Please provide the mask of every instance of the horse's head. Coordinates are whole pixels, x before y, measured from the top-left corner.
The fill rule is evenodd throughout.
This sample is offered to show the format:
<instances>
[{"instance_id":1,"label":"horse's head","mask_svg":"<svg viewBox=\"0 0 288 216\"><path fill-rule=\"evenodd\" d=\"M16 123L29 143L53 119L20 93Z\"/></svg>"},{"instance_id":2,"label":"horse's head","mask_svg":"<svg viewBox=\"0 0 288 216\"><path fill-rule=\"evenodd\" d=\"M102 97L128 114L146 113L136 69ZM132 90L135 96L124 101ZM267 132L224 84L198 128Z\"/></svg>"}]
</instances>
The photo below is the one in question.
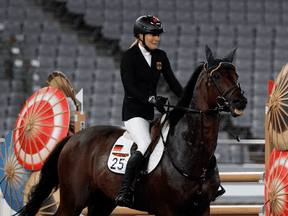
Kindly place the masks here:
<instances>
[{"instance_id":1,"label":"horse's head","mask_svg":"<svg viewBox=\"0 0 288 216\"><path fill-rule=\"evenodd\" d=\"M236 67L233 63L232 65L233 58L236 51L236 47L231 51L222 59L215 59L210 48L206 44L206 53L207 63L204 64L204 68L207 73L207 85L211 94L209 94L209 99L210 103L214 103L215 105L220 107L220 110L231 112L232 116L235 117L242 115L247 103L247 99L243 96L244 92L241 90L239 82L237 84L238 77Z\"/></svg>"}]
</instances>

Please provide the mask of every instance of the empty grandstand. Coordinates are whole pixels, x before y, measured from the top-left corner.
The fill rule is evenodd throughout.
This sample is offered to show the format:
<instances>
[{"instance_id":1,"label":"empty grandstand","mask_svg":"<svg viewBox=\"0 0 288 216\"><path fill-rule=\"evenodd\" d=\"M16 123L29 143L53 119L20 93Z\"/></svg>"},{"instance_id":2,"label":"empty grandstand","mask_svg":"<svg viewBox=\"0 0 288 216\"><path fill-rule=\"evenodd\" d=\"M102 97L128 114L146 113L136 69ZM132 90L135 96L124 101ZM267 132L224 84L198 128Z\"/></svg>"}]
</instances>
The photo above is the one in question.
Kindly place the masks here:
<instances>
[{"instance_id":1,"label":"empty grandstand","mask_svg":"<svg viewBox=\"0 0 288 216\"><path fill-rule=\"evenodd\" d=\"M288 3L282 0L132 0L0 0L0 35L1 41L0 62L1 111L0 132L2 138L14 128L15 119L23 104L23 98L27 99L32 93L43 86L48 75L58 69L68 76L77 91L84 88L85 102L84 108L87 113L87 126L98 124L121 124L121 109L123 93L119 70L119 59L122 52L128 48L134 40L132 32L133 23L138 16L145 14L152 14L158 17L164 25L166 32L162 37L159 48L164 49L167 53L172 67L180 82L184 85L199 61L205 61L204 45L208 44L217 56L221 56L234 47L238 46L235 62L240 77L239 81L249 103L244 115L238 118L233 119L224 115L223 124L229 126L229 130L237 134L240 130L244 138L264 138L264 104L267 103L268 79L274 80L278 75L282 67L287 61L288 46L287 31L287 20ZM159 86L159 94L170 96L166 86Z\"/></svg>"}]
</instances>

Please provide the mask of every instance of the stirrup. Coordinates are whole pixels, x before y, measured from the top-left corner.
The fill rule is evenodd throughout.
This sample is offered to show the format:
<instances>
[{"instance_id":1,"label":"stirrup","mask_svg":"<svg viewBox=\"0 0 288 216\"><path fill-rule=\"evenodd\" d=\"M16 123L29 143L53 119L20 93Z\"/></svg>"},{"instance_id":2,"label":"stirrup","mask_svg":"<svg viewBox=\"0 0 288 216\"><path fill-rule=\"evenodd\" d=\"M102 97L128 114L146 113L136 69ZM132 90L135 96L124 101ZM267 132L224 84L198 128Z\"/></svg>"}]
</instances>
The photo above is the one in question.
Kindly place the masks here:
<instances>
[{"instance_id":1,"label":"stirrup","mask_svg":"<svg viewBox=\"0 0 288 216\"><path fill-rule=\"evenodd\" d=\"M214 201L220 198L226 191L223 187L224 186L220 185L221 189L217 191L216 195L213 201Z\"/></svg>"},{"instance_id":2,"label":"stirrup","mask_svg":"<svg viewBox=\"0 0 288 216\"><path fill-rule=\"evenodd\" d=\"M129 187L125 190L125 191L119 194L118 195L115 200L116 205L121 206L132 208L134 204L134 192L133 188Z\"/></svg>"}]
</instances>

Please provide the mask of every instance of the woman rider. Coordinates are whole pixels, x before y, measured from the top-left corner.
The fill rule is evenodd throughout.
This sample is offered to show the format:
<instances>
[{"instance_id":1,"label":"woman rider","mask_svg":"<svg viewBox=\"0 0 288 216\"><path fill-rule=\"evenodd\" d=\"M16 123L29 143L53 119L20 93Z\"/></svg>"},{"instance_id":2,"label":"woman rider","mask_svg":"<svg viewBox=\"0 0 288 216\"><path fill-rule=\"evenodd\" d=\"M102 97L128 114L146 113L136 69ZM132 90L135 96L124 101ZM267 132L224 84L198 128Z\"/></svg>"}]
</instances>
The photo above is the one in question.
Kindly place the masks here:
<instances>
[{"instance_id":1,"label":"woman rider","mask_svg":"<svg viewBox=\"0 0 288 216\"><path fill-rule=\"evenodd\" d=\"M143 158L143 156L151 141L149 126L150 128L149 120L153 120L154 116L154 105L160 112L165 113L164 105L168 99L157 95L156 89L161 74L163 75L173 93L179 98L182 94L183 88L176 78L172 70L166 54L163 50L157 49L158 44L160 40L160 35L164 32L161 21L154 16L148 15L138 17L134 24L134 35L137 39L128 50L123 53L120 66L121 72L121 77L125 93L122 110L122 119L127 130L131 135L134 141L138 145L137 151L132 152L127 164L122 186L115 201L117 205L133 207L133 190L131 186L133 179L134 181L136 168Z\"/></svg>"}]
</instances>

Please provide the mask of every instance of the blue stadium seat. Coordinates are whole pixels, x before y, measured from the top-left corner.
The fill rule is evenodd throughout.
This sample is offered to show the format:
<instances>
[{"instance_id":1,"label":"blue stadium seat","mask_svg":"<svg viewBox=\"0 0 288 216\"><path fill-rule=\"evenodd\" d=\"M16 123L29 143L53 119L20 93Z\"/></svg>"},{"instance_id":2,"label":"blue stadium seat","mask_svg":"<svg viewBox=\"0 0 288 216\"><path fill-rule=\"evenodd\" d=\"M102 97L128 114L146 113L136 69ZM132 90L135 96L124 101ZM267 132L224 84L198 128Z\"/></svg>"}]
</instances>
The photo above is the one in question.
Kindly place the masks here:
<instances>
[{"instance_id":1,"label":"blue stadium seat","mask_svg":"<svg viewBox=\"0 0 288 216\"><path fill-rule=\"evenodd\" d=\"M280 37L276 37L274 42L274 46L275 50L277 49L281 50L279 49L286 49L288 45L288 40L284 38Z\"/></svg>"},{"instance_id":2,"label":"blue stadium seat","mask_svg":"<svg viewBox=\"0 0 288 216\"><path fill-rule=\"evenodd\" d=\"M58 47L58 56L64 56L68 57L73 58L75 59L77 55L77 47L75 46L73 46L65 44L60 44Z\"/></svg>"},{"instance_id":3,"label":"blue stadium seat","mask_svg":"<svg viewBox=\"0 0 288 216\"><path fill-rule=\"evenodd\" d=\"M122 106L112 106L110 110L111 115L111 119L113 122L113 124L117 124L118 122L118 124L122 122Z\"/></svg>"},{"instance_id":4,"label":"blue stadium seat","mask_svg":"<svg viewBox=\"0 0 288 216\"><path fill-rule=\"evenodd\" d=\"M239 36L236 41L237 46L240 47L248 49L253 49L254 41L253 37L243 36Z\"/></svg>"},{"instance_id":5,"label":"blue stadium seat","mask_svg":"<svg viewBox=\"0 0 288 216\"><path fill-rule=\"evenodd\" d=\"M87 25L91 27L99 27L103 26L104 18L104 12L103 8L92 8L88 6L84 16L84 20L86 24Z\"/></svg>"},{"instance_id":6,"label":"blue stadium seat","mask_svg":"<svg viewBox=\"0 0 288 216\"><path fill-rule=\"evenodd\" d=\"M119 94L124 96L124 90L123 83L121 81L117 81L113 83L113 94L115 94L119 95Z\"/></svg>"},{"instance_id":7,"label":"blue stadium seat","mask_svg":"<svg viewBox=\"0 0 288 216\"><path fill-rule=\"evenodd\" d=\"M17 117L18 113L14 113L14 115L10 117L6 117L5 120L5 134L6 132L5 136L7 136L9 132L13 131L14 130L17 119ZM8 110L11 108L9 107L7 110Z\"/></svg>"},{"instance_id":8,"label":"blue stadium seat","mask_svg":"<svg viewBox=\"0 0 288 216\"><path fill-rule=\"evenodd\" d=\"M87 8L97 9L98 8L101 10L103 10L105 6L105 4L104 0L86 0L87 6Z\"/></svg>"},{"instance_id":9,"label":"blue stadium seat","mask_svg":"<svg viewBox=\"0 0 288 216\"><path fill-rule=\"evenodd\" d=\"M40 67L41 69L44 68L50 68L48 69L53 68L54 70L55 66L55 57L51 56L40 56L39 59L40 63Z\"/></svg>"},{"instance_id":10,"label":"blue stadium seat","mask_svg":"<svg viewBox=\"0 0 288 216\"><path fill-rule=\"evenodd\" d=\"M19 7L20 8L16 7L15 8L13 7L8 7L7 12L7 16L8 20L15 22L22 22L24 21L26 17L25 14L25 10L23 8Z\"/></svg>"},{"instance_id":11,"label":"blue stadium seat","mask_svg":"<svg viewBox=\"0 0 288 216\"><path fill-rule=\"evenodd\" d=\"M200 39L202 37L208 37L215 38L217 35L217 29L215 25L208 25L208 26L204 24L200 25L199 26L199 35Z\"/></svg>"},{"instance_id":12,"label":"blue stadium seat","mask_svg":"<svg viewBox=\"0 0 288 216\"><path fill-rule=\"evenodd\" d=\"M105 94L110 96L112 92L112 81L106 80L106 82L96 80L93 84L93 93L100 94Z\"/></svg>"},{"instance_id":13,"label":"blue stadium seat","mask_svg":"<svg viewBox=\"0 0 288 216\"><path fill-rule=\"evenodd\" d=\"M288 49L280 49L278 48L274 50L274 59L277 60L283 60L287 62L288 62L288 56L287 58L288 54Z\"/></svg>"},{"instance_id":14,"label":"blue stadium seat","mask_svg":"<svg viewBox=\"0 0 288 216\"><path fill-rule=\"evenodd\" d=\"M85 14L86 8L87 10L87 5L86 0L68 0L66 4L67 10L70 12L68 13L79 14Z\"/></svg>"},{"instance_id":15,"label":"blue stadium seat","mask_svg":"<svg viewBox=\"0 0 288 216\"><path fill-rule=\"evenodd\" d=\"M44 20L44 14L41 8L33 7L27 7L26 10L26 20L31 21L43 22Z\"/></svg>"},{"instance_id":16,"label":"blue stadium seat","mask_svg":"<svg viewBox=\"0 0 288 216\"><path fill-rule=\"evenodd\" d=\"M230 48L230 50L236 46L236 42L235 38L231 37L224 37L220 36L217 41L217 55L218 53L218 49L219 51L219 52L226 49L227 50L229 51ZM221 56L226 54L224 53L222 53ZM219 54L218 56L220 56Z\"/></svg>"},{"instance_id":17,"label":"blue stadium seat","mask_svg":"<svg viewBox=\"0 0 288 216\"><path fill-rule=\"evenodd\" d=\"M222 0L220 1L216 0L212 0L211 3L211 8L212 12L215 12L219 14L221 13L225 14L224 13L229 10L229 0Z\"/></svg>"},{"instance_id":18,"label":"blue stadium seat","mask_svg":"<svg viewBox=\"0 0 288 216\"><path fill-rule=\"evenodd\" d=\"M185 24L189 25L190 28L193 27L191 26L193 22L192 18L193 16L191 15L191 11L187 9L188 10L184 10L176 9L176 22L177 26L181 26L181 25Z\"/></svg>"},{"instance_id":19,"label":"blue stadium seat","mask_svg":"<svg viewBox=\"0 0 288 216\"><path fill-rule=\"evenodd\" d=\"M15 79L11 80L11 92L24 92L25 90L25 86L22 80L18 80Z\"/></svg>"},{"instance_id":20,"label":"blue stadium seat","mask_svg":"<svg viewBox=\"0 0 288 216\"><path fill-rule=\"evenodd\" d=\"M91 106L100 108L101 107L103 109L109 109L110 106L111 108L111 99L109 96L108 98L106 94L100 94L102 93L98 94L96 93L91 95Z\"/></svg>"},{"instance_id":21,"label":"blue stadium seat","mask_svg":"<svg viewBox=\"0 0 288 216\"><path fill-rule=\"evenodd\" d=\"M105 56L98 56L96 62L97 60L97 68L100 69L115 69L115 62L113 57Z\"/></svg>"},{"instance_id":22,"label":"blue stadium seat","mask_svg":"<svg viewBox=\"0 0 288 216\"><path fill-rule=\"evenodd\" d=\"M6 94L10 92L10 85L9 80L1 80L0 78L0 90L1 94L4 93L2 94ZM6 104L5 101L2 103Z\"/></svg>"},{"instance_id":23,"label":"blue stadium seat","mask_svg":"<svg viewBox=\"0 0 288 216\"><path fill-rule=\"evenodd\" d=\"M125 33L121 34L119 41L119 45L121 50L123 51L127 50L136 39L133 34L132 32L128 33Z\"/></svg>"},{"instance_id":24,"label":"blue stadium seat","mask_svg":"<svg viewBox=\"0 0 288 216\"><path fill-rule=\"evenodd\" d=\"M280 23L281 19L280 13L278 11L278 13L275 11L271 12L265 12L264 15L264 22L265 26L270 26L274 27L276 25L274 24Z\"/></svg>"},{"instance_id":25,"label":"blue stadium seat","mask_svg":"<svg viewBox=\"0 0 288 216\"><path fill-rule=\"evenodd\" d=\"M21 107L25 104L26 98L25 94L22 92L11 92L9 95L9 106L13 106L18 107L19 111L18 112L14 112L14 115L20 111L19 107Z\"/></svg>"},{"instance_id":26,"label":"blue stadium seat","mask_svg":"<svg viewBox=\"0 0 288 216\"><path fill-rule=\"evenodd\" d=\"M130 12L135 11L137 11L139 15L140 8L139 10L140 0L132 0L134 1L128 0L121 0L123 1L122 5L123 3L123 7L124 11L126 9L132 11ZM123 18L126 15L128 18L130 15L130 13L128 17L127 15L129 14L127 14L123 14Z\"/></svg>"},{"instance_id":27,"label":"blue stadium seat","mask_svg":"<svg viewBox=\"0 0 288 216\"><path fill-rule=\"evenodd\" d=\"M211 8L211 1L210 1L194 0L194 6L193 8L195 14L195 12L199 12L208 13L209 11L210 6Z\"/></svg>"},{"instance_id":28,"label":"blue stadium seat","mask_svg":"<svg viewBox=\"0 0 288 216\"><path fill-rule=\"evenodd\" d=\"M45 44L49 46L50 45L55 45L55 46L59 44L59 38L57 34L53 34L52 32L43 32L40 36L40 42L41 44Z\"/></svg>"},{"instance_id":29,"label":"blue stadium seat","mask_svg":"<svg viewBox=\"0 0 288 216\"><path fill-rule=\"evenodd\" d=\"M194 16L192 18L194 26L195 25L201 24L205 25L210 26L211 22L211 16L210 12L202 11L199 9L195 11L190 15Z\"/></svg>"},{"instance_id":30,"label":"blue stadium seat","mask_svg":"<svg viewBox=\"0 0 288 216\"><path fill-rule=\"evenodd\" d=\"M94 70L81 68L80 69L76 69L74 72L74 80L87 80L89 81L94 80Z\"/></svg>"},{"instance_id":31,"label":"blue stadium seat","mask_svg":"<svg viewBox=\"0 0 288 216\"><path fill-rule=\"evenodd\" d=\"M110 22L109 22L105 20L103 24L102 32L103 36L104 37L108 39L115 40L119 40L121 35L121 28L120 23Z\"/></svg>"},{"instance_id":32,"label":"blue stadium seat","mask_svg":"<svg viewBox=\"0 0 288 216\"><path fill-rule=\"evenodd\" d=\"M58 57L57 56L56 62L57 64L56 69L60 71L66 73L64 74L68 74L68 77L73 80L73 77L72 79L75 69L76 69L75 64L75 60L71 58L62 56Z\"/></svg>"},{"instance_id":33,"label":"blue stadium seat","mask_svg":"<svg viewBox=\"0 0 288 216\"><path fill-rule=\"evenodd\" d=\"M2 7L3 9L8 7L8 1L6 0L0 0L1 9Z\"/></svg>"},{"instance_id":34,"label":"blue stadium seat","mask_svg":"<svg viewBox=\"0 0 288 216\"><path fill-rule=\"evenodd\" d=\"M92 57L93 58L84 56L81 56L77 57L76 61L76 65L79 70L85 69L89 70L88 69L92 71L95 70L96 66L95 68L96 62L95 64L96 60L96 59Z\"/></svg>"},{"instance_id":35,"label":"blue stadium seat","mask_svg":"<svg viewBox=\"0 0 288 216\"><path fill-rule=\"evenodd\" d=\"M23 47L25 48L21 50L22 55L26 57L25 58L31 59L35 59L37 57L38 45L35 39L35 44L37 45L33 45L29 43L27 43L27 46Z\"/></svg>"},{"instance_id":36,"label":"blue stadium seat","mask_svg":"<svg viewBox=\"0 0 288 216\"><path fill-rule=\"evenodd\" d=\"M248 13L262 13L264 10L264 4L263 2L265 1L259 0L255 0L251 1L247 1L247 9Z\"/></svg>"},{"instance_id":37,"label":"blue stadium seat","mask_svg":"<svg viewBox=\"0 0 288 216\"><path fill-rule=\"evenodd\" d=\"M254 120L256 121L253 120L251 130L253 137L253 138L260 139L264 139L265 137L265 122L262 120L258 121Z\"/></svg>"},{"instance_id":38,"label":"blue stadium seat","mask_svg":"<svg viewBox=\"0 0 288 216\"><path fill-rule=\"evenodd\" d=\"M265 13L270 12L272 12L276 14L280 14L280 10L281 4L280 4L281 2L280 1L276 1L264 0L263 3Z\"/></svg>"},{"instance_id":39,"label":"blue stadium seat","mask_svg":"<svg viewBox=\"0 0 288 216\"><path fill-rule=\"evenodd\" d=\"M79 92L82 88L84 92L83 92L85 96L90 96L92 94L93 90L93 84L94 84L92 80L75 80L73 81L73 85L74 87L76 92Z\"/></svg>"},{"instance_id":40,"label":"blue stadium seat","mask_svg":"<svg viewBox=\"0 0 288 216\"><path fill-rule=\"evenodd\" d=\"M284 66L288 63L288 59L287 58L285 59L274 59L273 64L273 75L275 78L278 77L278 76L280 73L283 67Z\"/></svg>"},{"instance_id":41,"label":"blue stadium seat","mask_svg":"<svg viewBox=\"0 0 288 216\"><path fill-rule=\"evenodd\" d=\"M189 46L183 47L185 46L179 46L177 49L177 57L181 59L186 59L188 61L194 61L195 57L196 53L195 55L195 46Z\"/></svg>"},{"instance_id":42,"label":"blue stadium seat","mask_svg":"<svg viewBox=\"0 0 288 216\"><path fill-rule=\"evenodd\" d=\"M246 20L245 13L240 11L229 11L228 18L230 26L231 25L246 25ZM233 2L237 2L239 1L235 1Z\"/></svg>"},{"instance_id":43,"label":"blue stadium seat","mask_svg":"<svg viewBox=\"0 0 288 216\"><path fill-rule=\"evenodd\" d=\"M46 44L40 44L38 48L38 56L41 57L45 58L46 57L56 58L56 55L57 45L50 44L52 45Z\"/></svg>"},{"instance_id":44,"label":"blue stadium seat","mask_svg":"<svg viewBox=\"0 0 288 216\"><path fill-rule=\"evenodd\" d=\"M122 106L123 104L124 93L113 93L111 97L112 103L111 101L112 105L113 106Z\"/></svg>"},{"instance_id":45,"label":"blue stadium seat","mask_svg":"<svg viewBox=\"0 0 288 216\"><path fill-rule=\"evenodd\" d=\"M237 34L236 27L233 25L219 24L217 25L218 37L227 38L232 38L236 39L237 38Z\"/></svg>"},{"instance_id":46,"label":"blue stadium seat","mask_svg":"<svg viewBox=\"0 0 288 216\"><path fill-rule=\"evenodd\" d=\"M8 7L11 8L22 8L24 9L27 5L26 0L8 0Z\"/></svg>"},{"instance_id":47,"label":"blue stadium seat","mask_svg":"<svg viewBox=\"0 0 288 216\"><path fill-rule=\"evenodd\" d=\"M42 25L41 27L42 23L40 21L34 20L36 21L32 20L25 20L23 23L23 32L25 35L29 35L34 34L40 35L42 31Z\"/></svg>"},{"instance_id":48,"label":"blue stadium seat","mask_svg":"<svg viewBox=\"0 0 288 216\"><path fill-rule=\"evenodd\" d=\"M267 80L267 83L259 82L260 83L256 82L253 82L253 87L254 97L263 97L267 98L268 92L268 81L270 80Z\"/></svg>"},{"instance_id":49,"label":"blue stadium seat","mask_svg":"<svg viewBox=\"0 0 288 216\"><path fill-rule=\"evenodd\" d=\"M6 9L4 8L0 8L0 23L4 23L6 19L6 15L7 17L6 13ZM1 1L0 3L1 5Z\"/></svg>"},{"instance_id":50,"label":"blue stadium seat","mask_svg":"<svg viewBox=\"0 0 288 216\"><path fill-rule=\"evenodd\" d=\"M94 58L96 59L97 58L97 54L96 47L93 45L87 45L79 44L78 49L77 47L78 52L78 56Z\"/></svg>"},{"instance_id":51,"label":"blue stadium seat","mask_svg":"<svg viewBox=\"0 0 288 216\"><path fill-rule=\"evenodd\" d=\"M101 82L112 82L113 76L113 75L115 72L115 68L99 68L97 69L96 69L94 74L95 78L96 81Z\"/></svg>"},{"instance_id":52,"label":"blue stadium seat","mask_svg":"<svg viewBox=\"0 0 288 216\"><path fill-rule=\"evenodd\" d=\"M176 26L176 16L175 9L171 9L171 11L164 10L160 10L158 13L158 17L161 21L163 24L163 26L169 27ZM164 28L165 30L165 27Z\"/></svg>"},{"instance_id":53,"label":"blue stadium seat","mask_svg":"<svg viewBox=\"0 0 288 216\"><path fill-rule=\"evenodd\" d=\"M43 32L45 33L49 33L54 34L58 36L59 36L60 33L61 35L61 27L59 22L55 21L48 20L44 20L43 23Z\"/></svg>"},{"instance_id":54,"label":"blue stadium seat","mask_svg":"<svg viewBox=\"0 0 288 216\"><path fill-rule=\"evenodd\" d=\"M89 117L91 118L100 119L98 120L102 119L102 120L106 119L108 125L109 115L109 109L104 109L101 107L93 106L93 107L91 106L89 110Z\"/></svg>"},{"instance_id":55,"label":"blue stadium seat","mask_svg":"<svg viewBox=\"0 0 288 216\"><path fill-rule=\"evenodd\" d=\"M264 19L261 12L257 13L254 11L248 11L247 16L247 25L255 26L256 25L263 25L264 23ZM250 2L249 0L248 2Z\"/></svg>"},{"instance_id":56,"label":"blue stadium seat","mask_svg":"<svg viewBox=\"0 0 288 216\"><path fill-rule=\"evenodd\" d=\"M76 34L62 33L59 37L60 41L58 42L61 44L71 45L73 46L77 45L78 47L78 36Z\"/></svg>"},{"instance_id":57,"label":"blue stadium seat","mask_svg":"<svg viewBox=\"0 0 288 216\"><path fill-rule=\"evenodd\" d=\"M224 11L222 12L216 11L212 11L211 16L211 20L213 25L224 24L229 24L228 13ZM221 2L223 1L218 1Z\"/></svg>"},{"instance_id":58,"label":"blue stadium seat","mask_svg":"<svg viewBox=\"0 0 288 216\"><path fill-rule=\"evenodd\" d=\"M143 15L149 15L147 14L153 15L157 17L158 13L157 15L158 9L158 4L153 0L147 0L145 1L140 1L140 14ZM159 16L158 18L160 19Z\"/></svg>"},{"instance_id":59,"label":"blue stadium seat","mask_svg":"<svg viewBox=\"0 0 288 216\"><path fill-rule=\"evenodd\" d=\"M15 35L16 34L17 34L21 33L22 29L21 26L21 22L16 21L12 20L6 19L4 23L5 29L4 33L5 31L7 34L11 34L11 33Z\"/></svg>"},{"instance_id":60,"label":"blue stadium seat","mask_svg":"<svg viewBox=\"0 0 288 216\"><path fill-rule=\"evenodd\" d=\"M268 47L264 48L266 47L256 47L254 53L255 51L255 60L260 60L264 61L269 62L270 58L272 54L272 52L271 47L269 50L269 41L271 44L271 41L269 40L266 41L266 46Z\"/></svg>"}]
</instances>

